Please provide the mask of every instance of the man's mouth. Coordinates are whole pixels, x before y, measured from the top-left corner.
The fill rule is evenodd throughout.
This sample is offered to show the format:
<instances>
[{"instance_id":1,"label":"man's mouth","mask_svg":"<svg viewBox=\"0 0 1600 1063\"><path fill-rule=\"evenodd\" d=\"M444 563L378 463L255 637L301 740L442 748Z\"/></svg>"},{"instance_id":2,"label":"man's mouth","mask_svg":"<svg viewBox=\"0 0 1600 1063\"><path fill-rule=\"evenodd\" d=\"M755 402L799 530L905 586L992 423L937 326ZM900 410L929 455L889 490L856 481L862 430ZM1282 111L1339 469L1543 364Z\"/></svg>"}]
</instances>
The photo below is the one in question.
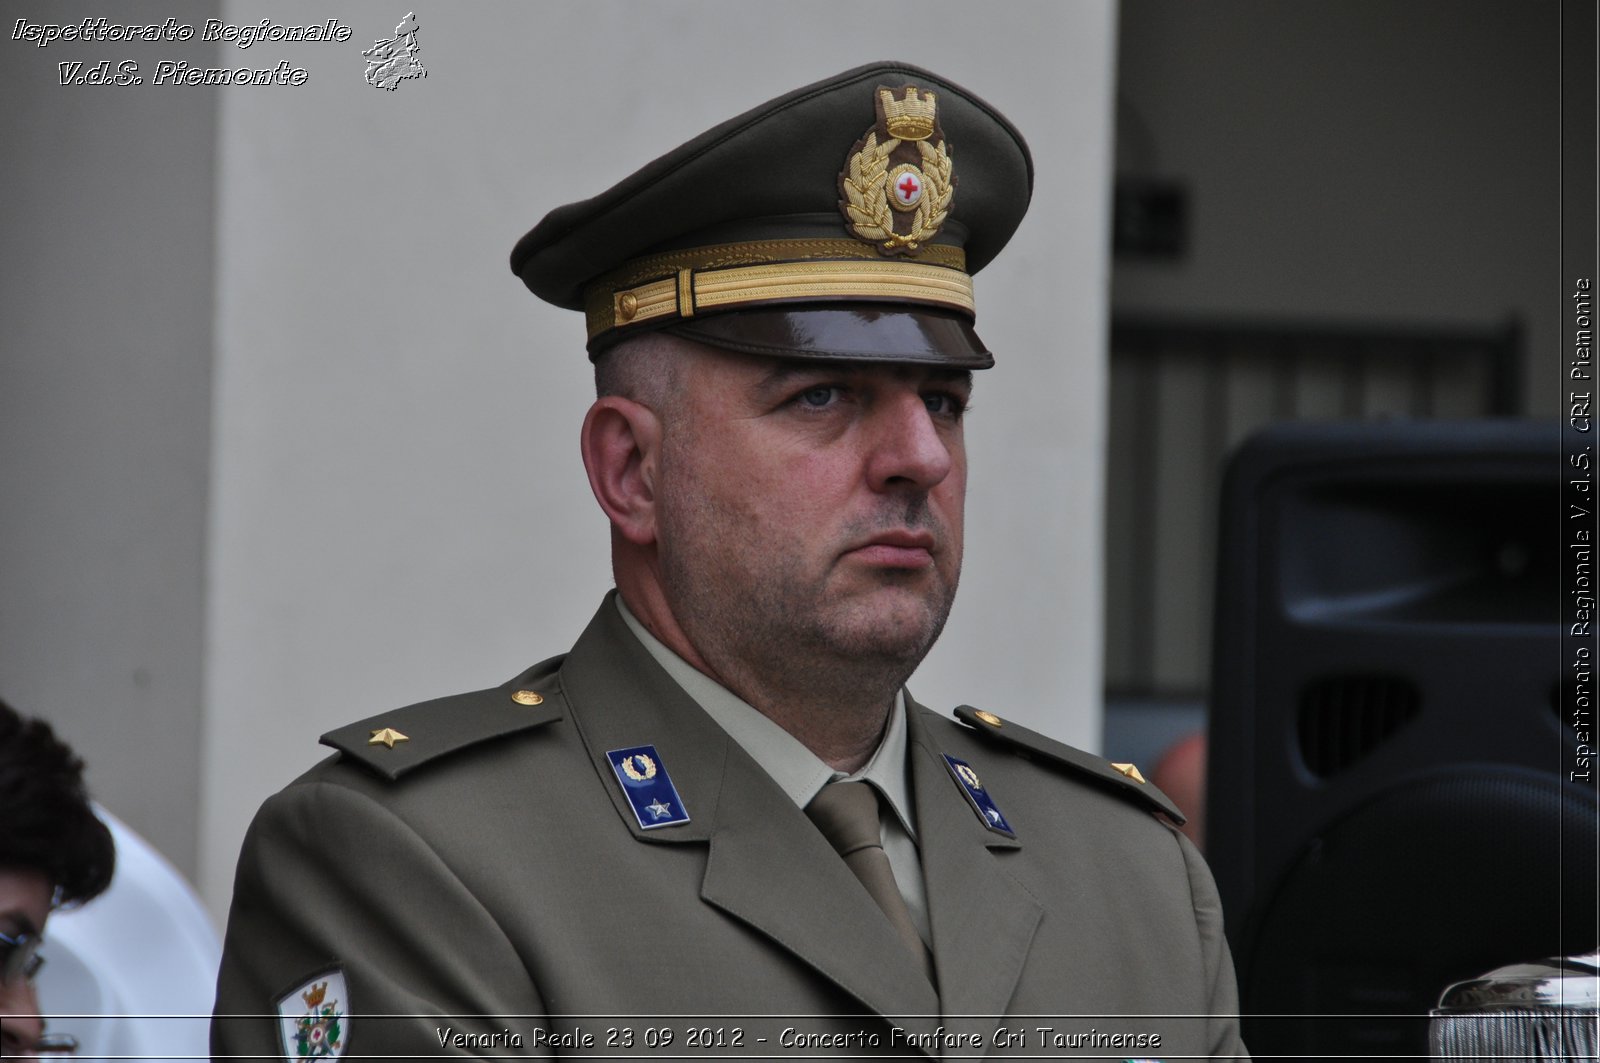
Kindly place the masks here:
<instances>
[{"instance_id":1,"label":"man's mouth","mask_svg":"<svg viewBox=\"0 0 1600 1063\"><path fill-rule=\"evenodd\" d=\"M860 545L847 551L848 555L873 566L886 568L919 569L931 566L936 539L930 532L923 531L897 530L877 533Z\"/></svg>"}]
</instances>

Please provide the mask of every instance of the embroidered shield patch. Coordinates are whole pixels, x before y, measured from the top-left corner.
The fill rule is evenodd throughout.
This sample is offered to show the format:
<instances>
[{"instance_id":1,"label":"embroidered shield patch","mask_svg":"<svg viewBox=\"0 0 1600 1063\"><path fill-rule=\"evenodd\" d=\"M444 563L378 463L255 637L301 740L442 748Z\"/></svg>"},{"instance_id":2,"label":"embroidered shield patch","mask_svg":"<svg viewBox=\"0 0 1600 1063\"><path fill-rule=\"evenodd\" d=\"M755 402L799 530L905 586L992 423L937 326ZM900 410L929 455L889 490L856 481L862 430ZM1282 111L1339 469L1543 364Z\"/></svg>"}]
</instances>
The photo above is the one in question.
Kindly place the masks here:
<instances>
[{"instance_id":1,"label":"embroidered shield patch","mask_svg":"<svg viewBox=\"0 0 1600 1063\"><path fill-rule=\"evenodd\" d=\"M347 986L342 970L334 968L313 977L277 1000L281 1046L285 1060L290 1063L319 1059L336 1059L345 1053L350 1028Z\"/></svg>"}]
</instances>

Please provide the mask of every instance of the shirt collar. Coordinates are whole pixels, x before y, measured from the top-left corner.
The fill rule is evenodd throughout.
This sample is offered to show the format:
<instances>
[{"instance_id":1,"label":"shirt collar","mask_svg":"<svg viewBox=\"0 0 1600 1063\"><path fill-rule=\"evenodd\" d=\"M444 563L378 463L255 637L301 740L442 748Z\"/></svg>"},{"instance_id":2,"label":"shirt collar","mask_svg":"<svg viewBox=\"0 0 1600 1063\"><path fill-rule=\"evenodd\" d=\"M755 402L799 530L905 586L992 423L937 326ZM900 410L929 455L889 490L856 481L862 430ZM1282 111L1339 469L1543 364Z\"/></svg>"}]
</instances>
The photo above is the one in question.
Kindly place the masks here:
<instances>
[{"instance_id":1,"label":"shirt collar","mask_svg":"<svg viewBox=\"0 0 1600 1063\"><path fill-rule=\"evenodd\" d=\"M897 691L884 737L864 768L849 776L832 768L782 727L690 664L652 635L627 607L619 593L614 600L627 627L669 676L772 777L787 796L800 808L804 808L824 785L837 780L868 781L881 792L910 837L916 837L908 774L906 710L904 690Z\"/></svg>"}]
</instances>

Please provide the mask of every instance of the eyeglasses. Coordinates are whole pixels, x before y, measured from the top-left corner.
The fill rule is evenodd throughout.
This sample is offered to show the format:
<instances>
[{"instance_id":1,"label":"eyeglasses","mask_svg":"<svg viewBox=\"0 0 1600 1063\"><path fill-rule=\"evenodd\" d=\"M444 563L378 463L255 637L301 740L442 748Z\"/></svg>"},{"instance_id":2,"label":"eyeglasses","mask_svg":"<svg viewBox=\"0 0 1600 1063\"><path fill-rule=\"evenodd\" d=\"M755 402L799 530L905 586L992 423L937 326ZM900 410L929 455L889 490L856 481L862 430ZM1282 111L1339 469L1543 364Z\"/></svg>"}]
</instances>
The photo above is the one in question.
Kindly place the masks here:
<instances>
[{"instance_id":1,"label":"eyeglasses","mask_svg":"<svg viewBox=\"0 0 1600 1063\"><path fill-rule=\"evenodd\" d=\"M38 953L44 941L36 934L22 933L12 936L0 932L0 984L10 984L17 981L31 981L46 961Z\"/></svg>"}]
</instances>

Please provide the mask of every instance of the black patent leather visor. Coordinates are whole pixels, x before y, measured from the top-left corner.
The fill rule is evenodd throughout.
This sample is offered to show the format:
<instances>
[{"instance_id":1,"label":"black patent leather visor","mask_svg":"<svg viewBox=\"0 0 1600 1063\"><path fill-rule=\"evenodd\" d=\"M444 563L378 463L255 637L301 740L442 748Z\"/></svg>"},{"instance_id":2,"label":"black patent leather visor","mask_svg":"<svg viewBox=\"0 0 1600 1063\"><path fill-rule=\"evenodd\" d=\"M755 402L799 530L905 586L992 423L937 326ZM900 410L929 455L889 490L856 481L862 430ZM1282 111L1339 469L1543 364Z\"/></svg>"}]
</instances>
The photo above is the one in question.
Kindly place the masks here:
<instances>
[{"instance_id":1,"label":"black patent leather visor","mask_svg":"<svg viewBox=\"0 0 1600 1063\"><path fill-rule=\"evenodd\" d=\"M675 320L663 331L711 346L760 356L876 363L937 365L977 370L993 367L994 359L965 315L932 309L862 305L818 306L810 303L802 308L764 307ZM591 358L610 345L591 346ZM622 339L614 332L596 339Z\"/></svg>"}]
</instances>

